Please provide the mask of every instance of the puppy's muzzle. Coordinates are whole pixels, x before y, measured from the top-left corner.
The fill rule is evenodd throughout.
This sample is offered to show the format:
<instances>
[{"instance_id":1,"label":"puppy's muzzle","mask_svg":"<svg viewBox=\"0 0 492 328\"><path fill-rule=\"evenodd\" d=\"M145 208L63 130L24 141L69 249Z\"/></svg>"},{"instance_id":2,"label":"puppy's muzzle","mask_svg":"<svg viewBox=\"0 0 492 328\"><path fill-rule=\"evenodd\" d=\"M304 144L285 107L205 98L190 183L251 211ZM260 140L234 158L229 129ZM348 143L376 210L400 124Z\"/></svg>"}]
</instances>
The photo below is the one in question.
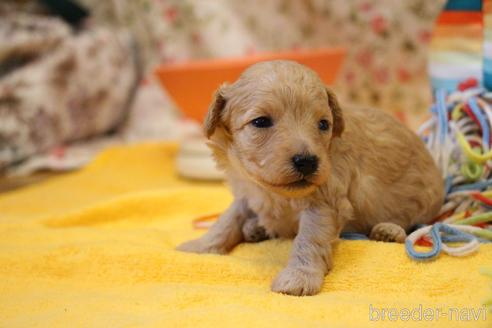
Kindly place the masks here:
<instances>
[{"instance_id":1,"label":"puppy's muzzle","mask_svg":"<svg viewBox=\"0 0 492 328\"><path fill-rule=\"evenodd\" d=\"M300 173L304 176L308 176L311 175L316 172L318 168L318 164L319 160L318 157L313 155L298 154L293 157L292 158L292 162L294 167L296 171Z\"/></svg>"}]
</instances>

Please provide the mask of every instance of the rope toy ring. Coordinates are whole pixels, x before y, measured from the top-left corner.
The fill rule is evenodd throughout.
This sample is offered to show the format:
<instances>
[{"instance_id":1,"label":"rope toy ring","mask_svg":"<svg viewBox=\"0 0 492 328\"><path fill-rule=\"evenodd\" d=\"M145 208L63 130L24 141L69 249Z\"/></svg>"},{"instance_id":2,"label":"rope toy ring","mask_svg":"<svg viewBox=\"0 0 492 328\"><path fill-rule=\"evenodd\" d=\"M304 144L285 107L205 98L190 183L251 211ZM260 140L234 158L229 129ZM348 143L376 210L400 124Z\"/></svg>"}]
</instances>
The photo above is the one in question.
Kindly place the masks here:
<instances>
[{"instance_id":1,"label":"rope toy ring","mask_svg":"<svg viewBox=\"0 0 492 328\"><path fill-rule=\"evenodd\" d=\"M468 255L478 250L480 244L475 236L460 230L462 228L458 225L450 225L441 223L437 223L432 226L426 226L415 231L408 236L405 243L407 254L412 258L416 260L428 260L436 258L442 251L451 256L459 257ZM415 243L421 238L430 235L432 242L432 249L427 252L417 252L414 247ZM451 247L446 244L446 242L454 243L459 242L465 242L464 245L456 247Z\"/></svg>"},{"instance_id":2,"label":"rope toy ring","mask_svg":"<svg viewBox=\"0 0 492 328\"><path fill-rule=\"evenodd\" d=\"M417 260L428 260L433 258L440 254L442 242L438 233L436 235L436 230L431 226L426 226L419 229L410 234L406 239L405 243L407 254L411 257ZM415 243L421 238L429 234L429 231L431 236L432 242L432 249L427 252L417 252L414 247Z\"/></svg>"}]
</instances>

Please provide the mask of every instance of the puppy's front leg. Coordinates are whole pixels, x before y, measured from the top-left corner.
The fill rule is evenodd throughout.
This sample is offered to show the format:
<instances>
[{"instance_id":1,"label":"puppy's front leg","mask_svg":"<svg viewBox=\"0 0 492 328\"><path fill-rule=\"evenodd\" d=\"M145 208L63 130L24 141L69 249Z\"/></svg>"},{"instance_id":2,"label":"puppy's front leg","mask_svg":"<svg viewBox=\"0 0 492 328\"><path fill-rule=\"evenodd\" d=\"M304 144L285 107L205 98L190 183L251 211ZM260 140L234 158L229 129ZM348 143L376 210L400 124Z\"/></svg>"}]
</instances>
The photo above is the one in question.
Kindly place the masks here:
<instances>
[{"instance_id":1,"label":"puppy's front leg","mask_svg":"<svg viewBox=\"0 0 492 328\"><path fill-rule=\"evenodd\" d=\"M272 283L272 290L276 292L299 296L302 295L313 295L319 292L323 283L325 274L331 269L332 263L332 249L331 244L337 237L339 231L337 222L335 217L336 213L330 209L323 210L311 209L301 213L300 218L298 234L294 240L292 252L287 266L278 275Z\"/></svg>"},{"instance_id":2,"label":"puppy's front leg","mask_svg":"<svg viewBox=\"0 0 492 328\"><path fill-rule=\"evenodd\" d=\"M207 233L200 238L183 243L176 248L177 250L181 251L197 253L212 253L223 254L228 252L243 240L242 229L244 222L248 216L253 215L247 207L246 201L242 200L235 200L231 205L210 228Z\"/></svg>"}]
</instances>

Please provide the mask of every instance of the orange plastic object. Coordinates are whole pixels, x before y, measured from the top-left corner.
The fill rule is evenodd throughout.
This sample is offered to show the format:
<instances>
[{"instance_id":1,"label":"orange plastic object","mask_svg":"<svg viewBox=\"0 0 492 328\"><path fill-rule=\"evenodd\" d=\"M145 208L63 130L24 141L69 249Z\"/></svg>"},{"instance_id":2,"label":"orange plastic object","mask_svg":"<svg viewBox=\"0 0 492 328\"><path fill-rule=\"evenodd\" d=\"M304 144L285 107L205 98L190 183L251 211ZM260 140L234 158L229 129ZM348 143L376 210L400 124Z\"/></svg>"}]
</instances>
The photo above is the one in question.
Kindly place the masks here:
<instances>
[{"instance_id":1,"label":"orange plastic object","mask_svg":"<svg viewBox=\"0 0 492 328\"><path fill-rule=\"evenodd\" d=\"M243 57L222 59L188 61L183 63L163 64L156 69L156 73L162 85L168 92L182 112L189 118L202 122L214 92L224 81L232 82L236 80L244 69L257 62L278 59L294 60L315 70L326 84L333 84L340 69L345 55L345 50L340 48L325 48L323 49L291 51L287 52L265 53Z\"/></svg>"}]
</instances>

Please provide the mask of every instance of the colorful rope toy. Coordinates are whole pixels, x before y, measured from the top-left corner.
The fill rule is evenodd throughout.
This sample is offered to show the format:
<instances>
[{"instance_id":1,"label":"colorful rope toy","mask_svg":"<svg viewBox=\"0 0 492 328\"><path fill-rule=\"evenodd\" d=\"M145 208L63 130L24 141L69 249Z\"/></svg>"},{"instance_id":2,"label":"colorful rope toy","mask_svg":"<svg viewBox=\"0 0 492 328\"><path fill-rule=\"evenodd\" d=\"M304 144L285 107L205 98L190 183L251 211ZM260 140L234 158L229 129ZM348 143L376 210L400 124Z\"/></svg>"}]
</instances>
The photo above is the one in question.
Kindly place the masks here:
<instances>
[{"instance_id":1,"label":"colorful rope toy","mask_svg":"<svg viewBox=\"0 0 492 328\"><path fill-rule=\"evenodd\" d=\"M431 109L432 117L422 125L418 132L423 139L442 173L445 180L445 202L433 226L424 226L411 233L406 240L406 249L409 256L416 260L434 259L442 252L455 256L465 256L477 250L480 242L492 242L492 171L492 93L478 87L477 81L465 81L457 91L448 94L443 90L436 91L435 102ZM431 246L431 250L427 252L416 252L414 245ZM446 243L458 243L465 243L457 247L451 247Z\"/></svg>"}]
</instances>

